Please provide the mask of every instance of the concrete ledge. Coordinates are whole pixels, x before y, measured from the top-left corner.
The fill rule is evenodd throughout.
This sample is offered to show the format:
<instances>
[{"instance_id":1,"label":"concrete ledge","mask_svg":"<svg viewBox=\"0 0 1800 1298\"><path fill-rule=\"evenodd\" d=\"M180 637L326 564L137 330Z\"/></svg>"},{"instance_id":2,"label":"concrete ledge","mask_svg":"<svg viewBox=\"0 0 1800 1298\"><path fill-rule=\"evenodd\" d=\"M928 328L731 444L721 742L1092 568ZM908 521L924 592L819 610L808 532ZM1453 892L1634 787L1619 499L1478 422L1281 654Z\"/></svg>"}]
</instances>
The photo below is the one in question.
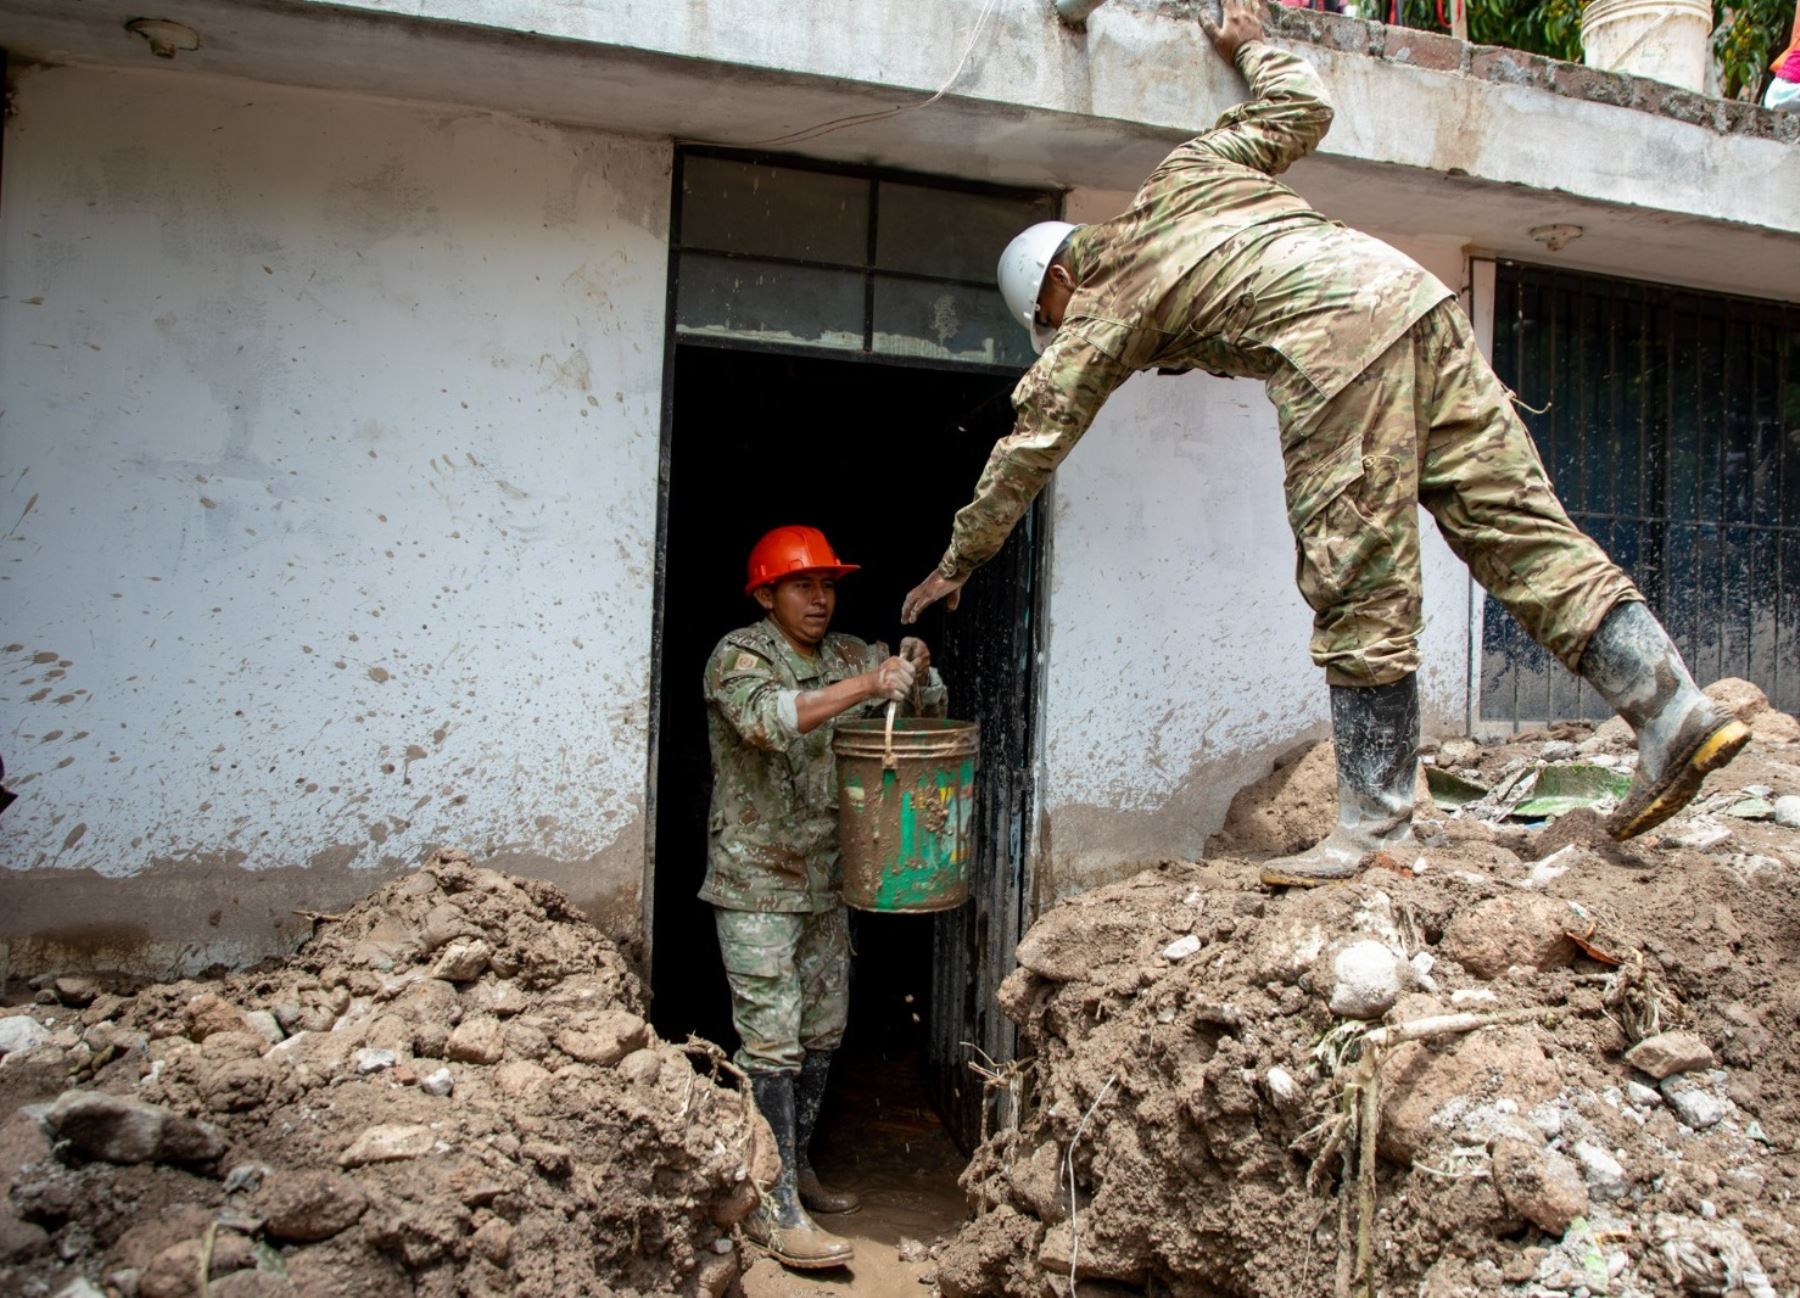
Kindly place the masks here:
<instances>
[{"instance_id":1,"label":"concrete ledge","mask_svg":"<svg viewBox=\"0 0 1800 1298\"><path fill-rule=\"evenodd\" d=\"M1311 10L1278 8L1269 29L1284 39L1470 79L1542 90L1565 97L1638 110L1725 134L1800 143L1800 113L1778 113L1744 101L1717 99L1647 78L1624 75L1502 47L1473 44L1446 35Z\"/></svg>"}]
</instances>

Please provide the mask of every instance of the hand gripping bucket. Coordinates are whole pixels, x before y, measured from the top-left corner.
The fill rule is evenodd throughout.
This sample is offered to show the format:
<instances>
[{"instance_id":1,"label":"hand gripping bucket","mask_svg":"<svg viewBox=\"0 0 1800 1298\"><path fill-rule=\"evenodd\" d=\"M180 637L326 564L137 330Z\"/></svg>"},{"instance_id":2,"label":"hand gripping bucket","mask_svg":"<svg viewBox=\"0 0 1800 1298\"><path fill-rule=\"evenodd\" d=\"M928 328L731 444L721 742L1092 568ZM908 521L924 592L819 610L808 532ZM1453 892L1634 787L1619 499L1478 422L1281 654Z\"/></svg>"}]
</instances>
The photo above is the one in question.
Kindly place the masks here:
<instances>
[{"instance_id":1,"label":"hand gripping bucket","mask_svg":"<svg viewBox=\"0 0 1800 1298\"><path fill-rule=\"evenodd\" d=\"M924 718L897 719L891 704L885 721L840 722L832 739L838 778L843 897L847 905L871 912L929 913L954 908L966 901L974 846L975 779L979 752L979 732L976 723Z\"/></svg>"}]
</instances>

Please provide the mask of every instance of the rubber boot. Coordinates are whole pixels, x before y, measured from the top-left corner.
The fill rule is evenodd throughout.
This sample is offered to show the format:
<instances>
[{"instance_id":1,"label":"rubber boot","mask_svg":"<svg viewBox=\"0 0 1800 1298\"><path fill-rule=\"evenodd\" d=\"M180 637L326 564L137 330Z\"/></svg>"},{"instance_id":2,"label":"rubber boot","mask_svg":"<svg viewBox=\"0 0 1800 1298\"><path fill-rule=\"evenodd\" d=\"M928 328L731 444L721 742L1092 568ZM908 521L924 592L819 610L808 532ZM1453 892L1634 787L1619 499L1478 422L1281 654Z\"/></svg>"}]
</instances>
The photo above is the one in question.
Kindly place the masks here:
<instances>
[{"instance_id":1,"label":"rubber boot","mask_svg":"<svg viewBox=\"0 0 1800 1298\"><path fill-rule=\"evenodd\" d=\"M846 1214L856 1212L861 1206L860 1198L853 1192L828 1189L821 1183L811 1162L810 1144L822 1106L832 1056L831 1052L808 1052L795 1086L797 1187L802 1205L814 1212L829 1214Z\"/></svg>"},{"instance_id":2,"label":"rubber boot","mask_svg":"<svg viewBox=\"0 0 1800 1298\"><path fill-rule=\"evenodd\" d=\"M1365 857L1377 850L1413 842L1411 827L1418 767L1419 712L1416 676L1411 675L1391 684L1372 687L1331 686L1330 695L1338 781L1338 823L1328 837L1307 851L1265 861L1260 876L1266 885L1311 886L1348 879L1357 874Z\"/></svg>"},{"instance_id":3,"label":"rubber boot","mask_svg":"<svg viewBox=\"0 0 1800 1298\"><path fill-rule=\"evenodd\" d=\"M1606 823L1609 834L1620 842L1647 831L1679 812L1696 795L1706 774L1729 763L1751 738L1747 725L1699 691L1666 631L1644 603L1631 601L1616 605L1590 639L1579 664L1580 675L1633 727L1637 740L1639 765L1625 798Z\"/></svg>"},{"instance_id":4,"label":"rubber boot","mask_svg":"<svg viewBox=\"0 0 1800 1298\"><path fill-rule=\"evenodd\" d=\"M752 1074L751 1082L754 1099L774 1135L781 1160L780 1173L772 1190L744 1221L745 1234L785 1266L799 1271L846 1266L854 1256L852 1244L820 1228L808 1215L799 1198L796 1181L796 1115L795 1096L797 1071Z\"/></svg>"}]
</instances>

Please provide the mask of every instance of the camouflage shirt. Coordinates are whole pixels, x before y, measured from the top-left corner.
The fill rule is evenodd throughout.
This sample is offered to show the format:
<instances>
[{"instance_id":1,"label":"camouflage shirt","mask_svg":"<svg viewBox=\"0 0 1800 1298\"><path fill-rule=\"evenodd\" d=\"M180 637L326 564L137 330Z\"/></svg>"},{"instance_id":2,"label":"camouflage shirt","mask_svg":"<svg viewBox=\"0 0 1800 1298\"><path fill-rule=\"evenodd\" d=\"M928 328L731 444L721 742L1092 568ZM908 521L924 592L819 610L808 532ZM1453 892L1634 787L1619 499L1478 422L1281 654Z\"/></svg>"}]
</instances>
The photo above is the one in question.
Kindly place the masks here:
<instances>
[{"instance_id":1,"label":"camouflage shirt","mask_svg":"<svg viewBox=\"0 0 1800 1298\"><path fill-rule=\"evenodd\" d=\"M704 676L713 782L709 819L709 860L700 899L728 909L788 912L820 912L840 904L836 770L831 744L837 721L880 716L886 704L873 699L802 735L797 726L797 696L866 673L890 656L887 647L833 632L812 656L796 650L770 619L725 636L712 654ZM924 715L944 716L948 693L934 668L919 693ZM900 710L911 716L911 699Z\"/></svg>"},{"instance_id":2,"label":"camouflage shirt","mask_svg":"<svg viewBox=\"0 0 1800 1298\"><path fill-rule=\"evenodd\" d=\"M1144 182L1125 215L1078 230L1067 256L1077 286L1056 336L1014 391L1015 429L996 444L972 500L955 518L952 541L937 571L949 579L964 577L998 552L1011 529L1114 389L1141 369L1263 378L1279 413L1291 519L1297 528L1359 472L1361 448L1323 437L1316 449L1305 444L1322 407L1433 307L1453 294L1443 283L1387 243L1330 221L1274 177L1314 148L1326 132L1333 112L1316 72L1303 60L1258 41L1241 47L1237 60L1256 97L1223 113L1215 127L1175 149Z\"/></svg>"}]
</instances>

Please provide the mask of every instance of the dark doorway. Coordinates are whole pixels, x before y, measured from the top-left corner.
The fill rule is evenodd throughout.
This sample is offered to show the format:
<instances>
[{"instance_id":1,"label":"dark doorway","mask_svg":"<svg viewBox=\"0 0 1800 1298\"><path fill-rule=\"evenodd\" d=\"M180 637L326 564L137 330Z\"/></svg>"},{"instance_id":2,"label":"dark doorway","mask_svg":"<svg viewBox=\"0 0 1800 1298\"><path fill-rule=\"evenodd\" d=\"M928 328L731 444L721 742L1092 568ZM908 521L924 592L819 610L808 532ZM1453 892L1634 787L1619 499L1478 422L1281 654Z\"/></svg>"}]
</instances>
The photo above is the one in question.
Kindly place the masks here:
<instances>
[{"instance_id":1,"label":"dark doorway","mask_svg":"<svg viewBox=\"0 0 1800 1298\"><path fill-rule=\"evenodd\" d=\"M684 344L673 349L657 747L652 969L653 1019L662 1035L680 1040L689 1031L735 1046L710 909L694 897L704 876L710 770L701 682L706 659L722 635L762 616L742 590L745 559L756 538L773 526L798 522L820 526L841 555L864 568L841 584L834 629L897 646L901 598L940 558L953 512L966 501L994 440L1010 428L1010 375ZM955 614L932 610L920 628L950 689L952 715L982 723L982 829L971 904L939 916L851 915L855 950L848 1055L882 1055L880 1069L846 1059L845 1076L878 1076L897 1067L912 1068L960 1144L971 1144L980 1119L980 1087L966 1067L971 1042L999 1060L1013 1055L1013 1031L993 1003L993 991L1011 964L1025 896L1022 869L1037 591L1035 515L1018 529L1003 554L971 581Z\"/></svg>"},{"instance_id":2,"label":"dark doorway","mask_svg":"<svg viewBox=\"0 0 1800 1298\"><path fill-rule=\"evenodd\" d=\"M1514 391L1559 496L1571 515L1637 582L1702 683L1730 675L1750 679L1783 711L1800 707L1800 308L1786 304L1700 293L1635 281L1501 262L1496 266L1494 370ZM1611 716L1611 710L1580 679L1565 671L1489 597L1483 631L1481 714L1486 721L1521 725L1566 718Z\"/></svg>"}]
</instances>

